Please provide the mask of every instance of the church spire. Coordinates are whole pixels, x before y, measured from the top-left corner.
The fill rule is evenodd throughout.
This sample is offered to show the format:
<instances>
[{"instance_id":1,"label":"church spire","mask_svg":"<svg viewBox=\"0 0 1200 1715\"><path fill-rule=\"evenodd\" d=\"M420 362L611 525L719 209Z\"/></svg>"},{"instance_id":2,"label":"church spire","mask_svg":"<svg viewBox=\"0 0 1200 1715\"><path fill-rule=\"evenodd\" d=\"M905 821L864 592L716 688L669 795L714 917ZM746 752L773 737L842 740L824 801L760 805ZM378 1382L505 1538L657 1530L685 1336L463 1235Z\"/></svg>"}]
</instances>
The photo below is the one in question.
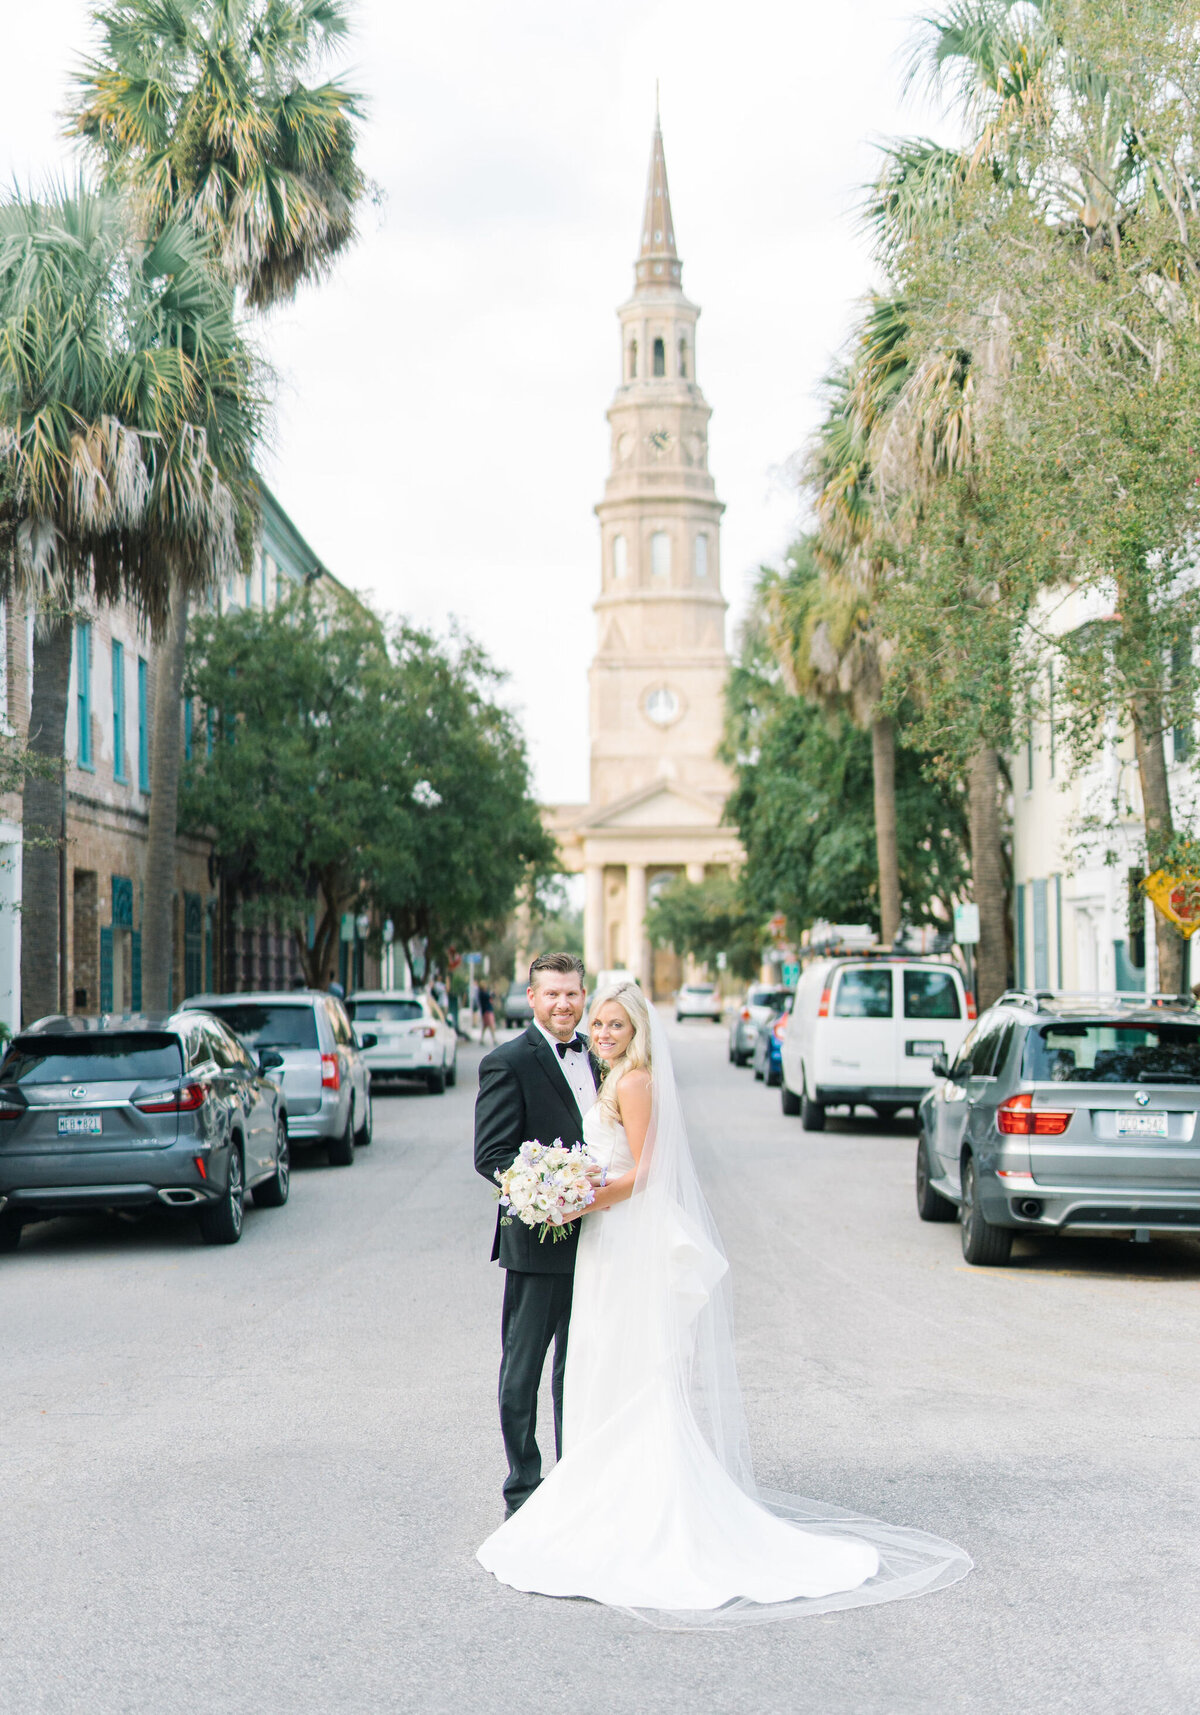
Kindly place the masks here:
<instances>
[{"instance_id":1,"label":"church spire","mask_svg":"<svg viewBox=\"0 0 1200 1715\"><path fill-rule=\"evenodd\" d=\"M672 285L678 288L681 278L681 263L676 249L668 187L660 119L656 112L640 249L636 265L636 280L639 287L649 285Z\"/></svg>"}]
</instances>

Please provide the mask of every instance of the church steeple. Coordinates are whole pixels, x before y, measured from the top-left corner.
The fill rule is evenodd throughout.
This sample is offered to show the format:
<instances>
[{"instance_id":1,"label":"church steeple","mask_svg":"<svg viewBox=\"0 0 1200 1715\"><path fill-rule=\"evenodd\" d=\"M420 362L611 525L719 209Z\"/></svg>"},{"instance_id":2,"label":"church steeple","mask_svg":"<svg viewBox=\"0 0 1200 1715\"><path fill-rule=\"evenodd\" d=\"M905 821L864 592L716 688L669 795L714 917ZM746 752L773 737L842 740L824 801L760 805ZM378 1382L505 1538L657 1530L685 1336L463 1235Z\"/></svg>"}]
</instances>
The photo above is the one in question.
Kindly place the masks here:
<instances>
[{"instance_id":1,"label":"church steeple","mask_svg":"<svg viewBox=\"0 0 1200 1715\"><path fill-rule=\"evenodd\" d=\"M660 119L656 112L639 255L636 264L636 280L639 287L650 285L679 285L681 280L681 264L676 247L668 187Z\"/></svg>"}]
</instances>

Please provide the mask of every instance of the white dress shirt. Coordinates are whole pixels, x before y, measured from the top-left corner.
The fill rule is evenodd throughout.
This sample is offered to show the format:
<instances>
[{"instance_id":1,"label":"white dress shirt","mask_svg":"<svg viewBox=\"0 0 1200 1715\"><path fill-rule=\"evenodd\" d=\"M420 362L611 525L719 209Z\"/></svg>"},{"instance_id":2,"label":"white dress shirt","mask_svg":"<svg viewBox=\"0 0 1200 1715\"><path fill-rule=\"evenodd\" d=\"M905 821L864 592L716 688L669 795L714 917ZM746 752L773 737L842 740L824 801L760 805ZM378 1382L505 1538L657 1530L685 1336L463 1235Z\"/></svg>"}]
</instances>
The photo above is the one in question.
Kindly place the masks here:
<instances>
[{"instance_id":1,"label":"white dress shirt","mask_svg":"<svg viewBox=\"0 0 1200 1715\"><path fill-rule=\"evenodd\" d=\"M559 1040L535 1020L535 1026L550 1045L560 1068L575 1098L582 1118L596 1104L597 1090L587 1050L572 1050L562 1055L558 1054Z\"/></svg>"}]
</instances>

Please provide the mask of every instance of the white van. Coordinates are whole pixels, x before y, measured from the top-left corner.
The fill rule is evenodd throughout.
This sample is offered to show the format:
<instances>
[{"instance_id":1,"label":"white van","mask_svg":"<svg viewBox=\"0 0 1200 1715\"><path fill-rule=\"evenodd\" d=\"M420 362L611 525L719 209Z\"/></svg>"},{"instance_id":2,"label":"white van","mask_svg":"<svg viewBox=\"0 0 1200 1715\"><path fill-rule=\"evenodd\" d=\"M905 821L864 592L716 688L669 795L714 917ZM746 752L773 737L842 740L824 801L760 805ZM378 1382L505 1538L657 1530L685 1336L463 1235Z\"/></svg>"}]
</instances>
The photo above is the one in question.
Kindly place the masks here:
<instances>
[{"instance_id":1,"label":"white van","mask_svg":"<svg viewBox=\"0 0 1200 1715\"><path fill-rule=\"evenodd\" d=\"M782 1112L800 1116L805 1130L823 1130L827 1106L860 1105L872 1107L881 1119L891 1119L901 1107L914 1107L934 1081L931 1061L941 1053L951 1060L976 1013L957 966L950 962L887 955L819 960L801 974L782 1046Z\"/></svg>"}]
</instances>

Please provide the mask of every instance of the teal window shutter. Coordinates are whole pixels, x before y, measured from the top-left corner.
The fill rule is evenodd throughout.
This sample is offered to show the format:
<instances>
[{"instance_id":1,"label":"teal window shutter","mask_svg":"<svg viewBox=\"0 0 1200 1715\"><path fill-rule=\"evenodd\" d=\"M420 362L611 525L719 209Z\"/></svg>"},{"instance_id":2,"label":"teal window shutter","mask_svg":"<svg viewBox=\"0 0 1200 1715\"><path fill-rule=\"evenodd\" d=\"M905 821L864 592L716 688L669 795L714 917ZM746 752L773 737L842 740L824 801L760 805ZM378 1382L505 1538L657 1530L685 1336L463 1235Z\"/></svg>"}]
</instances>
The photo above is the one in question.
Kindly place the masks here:
<instances>
[{"instance_id":1,"label":"teal window shutter","mask_svg":"<svg viewBox=\"0 0 1200 1715\"><path fill-rule=\"evenodd\" d=\"M131 1009L135 1012L140 1011L142 1006L142 964L141 931L132 931L130 939L131 943Z\"/></svg>"},{"instance_id":2,"label":"teal window shutter","mask_svg":"<svg viewBox=\"0 0 1200 1715\"><path fill-rule=\"evenodd\" d=\"M91 733L91 638L92 628L90 622L80 620L75 627L78 730L77 756L78 766L89 771L93 769Z\"/></svg>"},{"instance_id":3,"label":"teal window shutter","mask_svg":"<svg viewBox=\"0 0 1200 1715\"><path fill-rule=\"evenodd\" d=\"M122 643L114 639L112 643L112 678L114 779L119 782L126 781L125 764L126 741L124 653Z\"/></svg>"},{"instance_id":4,"label":"teal window shutter","mask_svg":"<svg viewBox=\"0 0 1200 1715\"><path fill-rule=\"evenodd\" d=\"M1026 957L1025 884L1017 884L1014 890L1015 896L1015 947L1017 970L1017 986L1023 989L1026 985Z\"/></svg>"},{"instance_id":5,"label":"teal window shutter","mask_svg":"<svg viewBox=\"0 0 1200 1715\"><path fill-rule=\"evenodd\" d=\"M1048 886L1045 878L1032 880L1033 950L1034 986L1039 989L1048 988L1049 982Z\"/></svg>"},{"instance_id":6,"label":"teal window shutter","mask_svg":"<svg viewBox=\"0 0 1200 1715\"><path fill-rule=\"evenodd\" d=\"M140 791L147 794L150 790L150 767L148 689L148 667L145 659L139 657L137 681L138 701L138 782Z\"/></svg>"},{"instance_id":7,"label":"teal window shutter","mask_svg":"<svg viewBox=\"0 0 1200 1715\"><path fill-rule=\"evenodd\" d=\"M111 1013L113 1009L113 929L107 926L100 929L100 950L99 1009L101 1013Z\"/></svg>"}]
</instances>

